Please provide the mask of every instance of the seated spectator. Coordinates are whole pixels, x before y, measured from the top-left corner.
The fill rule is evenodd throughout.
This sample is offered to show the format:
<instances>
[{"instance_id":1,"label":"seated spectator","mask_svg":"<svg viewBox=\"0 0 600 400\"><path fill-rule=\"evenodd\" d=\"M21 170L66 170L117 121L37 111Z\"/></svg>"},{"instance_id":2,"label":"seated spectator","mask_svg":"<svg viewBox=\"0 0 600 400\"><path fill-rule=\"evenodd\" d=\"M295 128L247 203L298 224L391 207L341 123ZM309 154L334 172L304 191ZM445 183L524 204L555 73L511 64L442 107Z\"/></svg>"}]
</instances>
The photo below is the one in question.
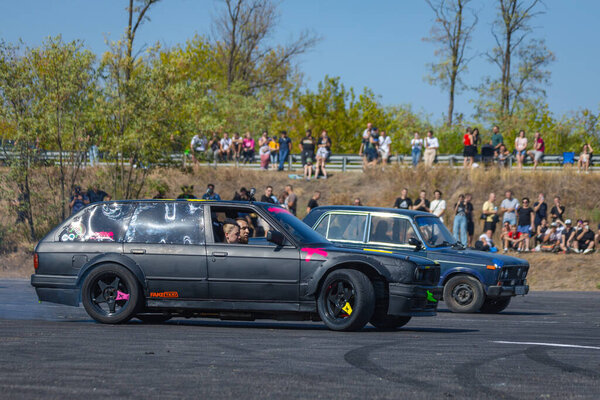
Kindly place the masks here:
<instances>
[{"instance_id":1,"label":"seated spectator","mask_svg":"<svg viewBox=\"0 0 600 400\"><path fill-rule=\"evenodd\" d=\"M475 244L475 248L476 250L485 251L496 252L498 251L496 247L494 245L492 238L492 234L493 234L491 230L487 230L486 232L481 234L479 238L476 242Z\"/></svg>"},{"instance_id":2,"label":"seated spectator","mask_svg":"<svg viewBox=\"0 0 600 400\"><path fill-rule=\"evenodd\" d=\"M558 223L552 222L549 229L547 230L541 245L541 251L552 252L558 251L561 240L562 234L557 230L558 226Z\"/></svg>"},{"instance_id":3,"label":"seated spectator","mask_svg":"<svg viewBox=\"0 0 600 400\"><path fill-rule=\"evenodd\" d=\"M502 226L500 237L501 243L504 243L505 239L507 239L510 232L510 223L507 221L505 221Z\"/></svg>"},{"instance_id":4,"label":"seated spectator","mask_svg":"<svg viewBox=\"0 0 600 400\"><path fill-rule=\"evenodd\" d=\"M525 237L522 233L517 231L517 225L512 224L510 228L510 232L505 236L504 247L504 252L507 252L509 249L520 252L523 250Z\"/></svg>"},{"instance_id":5,"label":"seated spectator","mask_svg":"<svg viewBox=\"0 0 600 400\"><path fill-rule=\"evenodd\" d=\"M594 251L595 241L595 236L594 232L590 229L588 220L583 220L583 229L575 236L575 240L573 242L574 251L577 253L587 254Z\"/></svg>"},{"instance_id":6,"label":"seated spectator","mask_svg":"<svg viewBox=\"0 0 600 400\"><path fill-rule=\"evenodd\" d=\"M233 157L235 161L240 161L242 154L243 140L238 132L234 132L234 136L232 139L232 145Z\"/></svg>"},{"instance_id":7,"label":"seated spectator","mask_svg":"<svg viewBox=\"0 0 600 400\"><path fill-rule=\"evenodd\" d=\"M599 223L597 228L598 228L597 232L595 236L595 247L596 249L599 248L600 244L600 225Z\"/></svg>"},{"instance_id":8,"label":"seated spectator","mask_svg":"<svg viewBox=\"0 0 600 400\"><path fill-rule=\"evenodd\" d=\"M228 219L224 221L223 228L224 238L225 243L230 244L239 244L240 236L240 227L235 220Z\"/></svg>"},{"instance_id":9,"label":"seated spectator","mask_svg":"<svg viewBox=\"0 0 600 400\"><path fill-rule=\"evenodd\" d=\"M217 161L220 155L220 140L216 132L212 132L212 136L207 145L210 152L210 155L214 161Z\"/></svg>"},{"instance_id":10,"label":"seated spectator","mask_svg":"<svg viewBox=\"0 0 600 400\"><path fill-rule=\"evenodd\" d=\"M503 167L508 167L508 161L510 154L508 150L504 144L502 143L497 151L496 159L498 166Z\"/></svg>"},{"instance_id":11,"label":"seated spectator","mask_svg":"<svg viewBox=\"0 0 600 400\"><path fill-rule=\"evenodd\" d=\"M542 219L539 225L537 226L536 231L535 238L534 236L536 249L539 251L539 246L540 246L547 231L549 227L546 219Z\"/></svg>"},{"instance_id":12,"label":"seated spectator","mask_svg":"<svg viewBox=\"0 0 600 400\"><path fill-rule=\"evenodd\" d=\"M230 159L232 154L232 147L233 143L231 137L230 139L228 133L224 133L222 138L219 143L219 154L220 158L222 161L226 161Z\"/></svg>"},{"instance_id":13,"label":"seated spectator","mask_svg":"<svg viewBox=\"0 0 600 400\"><path fill-rule=\"evenodd\" d=\"M263 141L263 143L259 148L260 165L260 169L264 170L268 170L269 165L270 161L270 149L268 143L268 141Z\"/></svg>"},{"instance_id":14,"label":"seated spectator","mask_svg":"<svg viewBox=\"0 0 600 400\"><path fill-rule=\"evenodd\" d=\"M520 170L522 168L525 158L527 154L527 148L528 142L525 136L525 130L520 130L518 136L515 140L515 154L517 161L517 166Z\"/></svg>"},{"instance_id":15,"label":"seated spectator","mask_svg":"<svg viewBox=\"0 0 600 400\"><path fill-rule=\"evenodd\" d=\"M535 132L534 137L534 145L532 150L528 152L534 163L534 171L537 167L537 166L541 161L544 154L545 148L545 144L539 132Z\"/></svg>"},{"instance_id":16,"label":"seated spectator","mask_svg":"<svg viewBox=\"0 0 600 400\"><path fill-rule=\"evenodd\" d=\"M564 223L558 219L556 223L559 225L559 229L557 229L561 234L561 240L560 247L562 251L566 253L568 251L573 247L572 243L574 239L576 232L582 229L582 221L580 220L577 227L572 227L572 223L570 219L567 219Z\"/></svg>"},{"instance_id":17,"label":"seated spectator","mask_svg":"<svg viewBox=\"0 0 600 400\"><path fill-rule=\"evenodd\" d=\"M206 154L208 141L205 135L196 134L193 137L190 144L191 153L194 164L197 164L200 159L204 158Z\"/></svg>"},{"instance_id":18,"label":"seated spectator","mask_svg":"<svg viewBox=\"0 0 600 400\"><path fill-rule=\"evenodd\" d=\"M251 136L250 132L246 132L242 141L242 155L244 162L244 164L250 162L251 164L254 160L254 152L255 142L253 138Z\"/></svg>"},{"instance_id":19,"label":"seated spectator","mask_svg":"<svg viewBox=\"0 0 600 400\"><path fill-rule=\"evenodd\" d=\"M304 170L304 175L303 175L306 180L310 180L312 178L313 170L313 161L311 157L307 157L304 161L305 163L303 168Z\"/></svg>"},{"instance_id":20,"label":"seated spectator","mask_svg":"<svg viewBox=\"0 0 600 400\"><path fill-rule=\"evenodd\" d=\"M582 152L580 154L578 162L578 170L580 171L583 169L586 173L588 170L590 165L592 153L593 153L593 148L587 143L586 142L583 146Z\"/></svg>"}]
</instances>

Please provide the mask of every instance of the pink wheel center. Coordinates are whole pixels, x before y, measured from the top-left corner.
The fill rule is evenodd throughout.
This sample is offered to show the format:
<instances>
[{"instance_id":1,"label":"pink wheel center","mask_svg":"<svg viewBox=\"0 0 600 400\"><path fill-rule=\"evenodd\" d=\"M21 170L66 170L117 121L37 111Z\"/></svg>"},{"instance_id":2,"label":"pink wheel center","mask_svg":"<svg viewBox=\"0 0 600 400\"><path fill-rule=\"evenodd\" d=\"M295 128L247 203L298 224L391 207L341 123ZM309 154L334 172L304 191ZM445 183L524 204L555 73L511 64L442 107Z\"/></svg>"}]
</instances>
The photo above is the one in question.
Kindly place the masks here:
<instances>
[{"instance_id":1,"label":"pink wheel center","mask_svg":"<svg viewBox=\"0 0 600 400\"><path fill-rule=\"evenodd\" d=\"M116 300L129 300L129 296L131 295L121 292L122 291L117 291L117 295Z\"/></svg>"}]
</instances>

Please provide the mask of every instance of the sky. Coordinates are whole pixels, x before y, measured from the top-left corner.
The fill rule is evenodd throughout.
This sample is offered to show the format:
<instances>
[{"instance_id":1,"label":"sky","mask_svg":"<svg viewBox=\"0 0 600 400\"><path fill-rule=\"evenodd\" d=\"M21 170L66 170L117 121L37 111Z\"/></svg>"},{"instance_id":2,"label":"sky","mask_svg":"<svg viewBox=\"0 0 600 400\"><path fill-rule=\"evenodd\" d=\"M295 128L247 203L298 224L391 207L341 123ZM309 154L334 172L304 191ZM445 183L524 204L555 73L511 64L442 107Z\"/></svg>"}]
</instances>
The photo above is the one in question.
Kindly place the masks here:
<instances>
[{"instance_id":1,"label":"sky","mask_svg":"<svg viewBox=\"0 0 600 400\"><path fill-rule=\"evenodd\" d=\"M439 88L426 82L427 64L434 61L435 45L424 41L434 22L433 13L424 0L283 0L280 5L280 20L276 32L270 39L275 43L287 43L304 30L312 31L323 39L310 51L298 59L307 89L315 89L325 75L339 76L344 85L360 93L363 87L369 87L377 94L384 105L411 104L415 110L439 120L447 109L448 101L447 94ZM532 38L545 39L547 47L555 54L556 60L551 66L551 84L546 89L550 110L556 117L586 107L597 113L600 109L600 24L600 0L545 0L540 10L545 12L534 20ZM5 0L0 3L0 39L13 44L22 39L27 46L38 46L46 37L61 34L65 40L81 39L87 48L99 55L107 50L105 39L117 40L124 31L127 21L126 0ZM211 21L221 8L219 0L163 0L150 10L150 19L137 31L136 48L158 42L167 47L183 43L196 34L209 36ZM498 76L499 69L488 62L483 54L494 46L491 27L496 15L495 0L475 0L470 4L478 11L479 21L470 46L471 61L464 79L469 86L476 86L486 76ZM455 110L470 118L474 112L472 102L477 96L474 91L464 91L456 97Z\"/></svg>"}]
</instances>

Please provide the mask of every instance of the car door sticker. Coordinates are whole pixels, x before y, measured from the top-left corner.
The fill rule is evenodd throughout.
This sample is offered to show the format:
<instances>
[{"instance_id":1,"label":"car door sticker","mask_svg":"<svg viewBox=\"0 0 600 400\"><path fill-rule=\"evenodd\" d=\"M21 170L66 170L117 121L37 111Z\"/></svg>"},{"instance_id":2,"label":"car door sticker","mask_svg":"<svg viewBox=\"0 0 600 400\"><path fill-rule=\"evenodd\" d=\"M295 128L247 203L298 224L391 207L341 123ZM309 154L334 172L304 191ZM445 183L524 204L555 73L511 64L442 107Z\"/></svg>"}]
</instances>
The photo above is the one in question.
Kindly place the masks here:
<instances>
[{"instance_id":1,"label":"car door sticker","mask_svg":"<svg viewBox=\"0 0 600 400\"><path fill-rule=\"evenodd\" d=\"M307 253L306 258L305 256L305 261L310 262L313 254L322 255L320 256L327 257L329 253L322 248L302 248L301 251Z\"/></svg>"},{"instance_id":2,"label":"car door sticker","mask_svg":"<svg viewBox=\"0 0 600 400\"><path fill-rule=\"evenodd\" d=\"M269 206L268 211L276 214L281 213L286 213L290 214L290 212L286 209L278 207L270 207Z\"/></svg>"}]
</instances>

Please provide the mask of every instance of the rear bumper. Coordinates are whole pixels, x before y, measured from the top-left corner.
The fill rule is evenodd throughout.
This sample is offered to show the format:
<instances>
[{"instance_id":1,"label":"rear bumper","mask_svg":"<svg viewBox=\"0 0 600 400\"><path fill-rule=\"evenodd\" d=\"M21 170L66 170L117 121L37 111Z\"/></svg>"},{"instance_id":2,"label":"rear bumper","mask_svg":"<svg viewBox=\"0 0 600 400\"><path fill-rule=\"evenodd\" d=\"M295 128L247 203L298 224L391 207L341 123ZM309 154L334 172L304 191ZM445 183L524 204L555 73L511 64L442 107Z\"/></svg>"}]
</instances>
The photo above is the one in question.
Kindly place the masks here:
<instances>
[{"instance_id":1,"label":"rear bumper","mask_svg":"<svg viewBox=\"0 0 600 400\"><path fill-rule=\"evenodd\" d=\"M43 301L74 306L78 306L80 301L80 290L76 287L77 276L46 275L39 275L35 274L31 276L31 285L35 288L39 301Z\"/></svg>"},{"instance_id":2,"label":"rear bumper","mask_svg":"<svg viewBox=\"0 0 600 400\"><path fill-rule=\"evenodd\" d=\"M501 297L521 295L526 295L529 291L529 285L519 285L517 286L489 286L486 290L486 295L489 297Z\"/></svg>"},{"instance_id":3,"label":"rear bumper","mask_svg":"<svg viewBox=\"0 0 600 400\"><path fill-rule=\"evenodd\" d=\"M436 315L437 305L442 296L442 292L443 288L439 286L425 286L395 283L389 283L389 296L388 315L401 316L432 316Z\"/></svg>"}]
</instances>

